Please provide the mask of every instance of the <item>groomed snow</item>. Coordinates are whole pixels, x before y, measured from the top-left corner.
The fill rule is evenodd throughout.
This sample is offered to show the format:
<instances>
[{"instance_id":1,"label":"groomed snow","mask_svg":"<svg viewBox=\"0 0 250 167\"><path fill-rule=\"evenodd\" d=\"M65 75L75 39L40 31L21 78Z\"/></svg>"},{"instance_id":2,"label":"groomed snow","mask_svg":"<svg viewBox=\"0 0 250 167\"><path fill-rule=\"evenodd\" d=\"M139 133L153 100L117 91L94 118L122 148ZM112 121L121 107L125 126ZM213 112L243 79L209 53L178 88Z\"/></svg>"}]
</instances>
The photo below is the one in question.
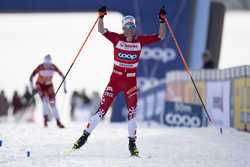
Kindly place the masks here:
<instances>
[{"instance_id":1,"label":"groomed snow","mask_svg":"<svg viewBox=\"0 0 250 167\"><path fill-rule=\"evenodd\" d=\"M214 127L193 129L185 128L170 128L153 124L150 128L140 122L138 132L138 147L142 155L146 156L153 156L150 158L130 158L127 146L127 127L126 123L118 124L111 124L104 122L100 124L90 137L88 143L81 150L68 155L61 154L65 149L70 148L75 140L80 136L84 124L80 123L73 123L67 124L67 129L57 129L55 122L51 122L49 128L43 128L41 124L29 124L23 123L19 124L9 123L0 123L0 135L3 140L3 145L0 149L0 166L3 167L61 167L155 167L193 167L197 166L202 167L250 167L250 134L237 131L233 129L224 129L223 135L220 134L218 129ZM26 149L31 149L31 157L26 157Z\"/></svg>"}]
</instances>

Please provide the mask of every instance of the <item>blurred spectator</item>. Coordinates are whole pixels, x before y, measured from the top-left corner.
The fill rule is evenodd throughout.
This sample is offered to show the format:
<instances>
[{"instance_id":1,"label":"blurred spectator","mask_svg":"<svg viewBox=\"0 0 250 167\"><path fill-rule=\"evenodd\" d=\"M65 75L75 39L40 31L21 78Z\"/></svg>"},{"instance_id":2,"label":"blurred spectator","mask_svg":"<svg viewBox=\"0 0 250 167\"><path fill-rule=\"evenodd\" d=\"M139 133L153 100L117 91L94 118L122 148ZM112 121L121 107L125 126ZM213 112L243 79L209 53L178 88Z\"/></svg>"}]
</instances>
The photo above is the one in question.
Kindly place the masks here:
<instances>
[{"instance_id":1,"label":"blurred spectator","mask_svg":"<svg viewBox=\"0 0 250 167\"><path fill-rule=\"evenodd\" d=\"M21 98L18 93L19 92L15 91L14 92L12 100L13 111L13 115L15 115L19 112L21 111L23 105L22 104Z\"/></svg>"},{"instance_id":2,"label":"blurred spectator","mask_svg":"<svg viewBox=\"0 0 250 167\"><path fill-rule=\"evenodd\" d=\"M89 97L87 95L85 89L83 89L80 95L82 99L84 104L89 104L91 101Z\"/></svg>"},{"instance_id":3,"label":"blurred spectator","mask_svg":"<svg viewBox=\"0 0 250 167\"><path fill-rule=\"evenodd\" d=\"M80 109L82 113L83 112L86 111L90 114L95 114L99 106L101 99L98 93L99 92L94 91L91 96L88 96L86 93L85 89L83 89L80 93L76 91L73 92L71 98L70 105L71 103L70 116L72 121L78 120L77 119L78 116L79 118L79 113L75 113L76 108L77 109Z\"/></svg>"},{"instance_id":4,"label":"blurred spectator","mask_svg":"<svg viewBox=\"0 0 250 167\"><path fill-rule=\"evenodd\" d=\"M35 107L36 106L36 102L34 97L31 92L30 90L29 92L29 88L27 85L25 88L25 92L22 98L24 99L22 100L24 105L24 107L28 107L32 106Z\"/></svg>"},{"instance_id":5,"label":"blurred spectator","mask_svg":"<svg viewBox=\"0 0 250 167\"><path fill-rule=\"evenodd\" d=\"M5 120L7 118L8 114L9 104L7 99L5 95L5 92L2 90L0 94L0 117L5 117Z\"/></svg>"},{"instance_id":6,"label":"blurred spectator","mask_svg":"<svg viewBox=\"0 0 250 167\"><path fill-rule=\"evenodd\" d=\"M75 111L77 104L77 100L80 96L78 92L76 91L74 91L71 97L71 102L70 100L71 105L70 114L71 120L74 121L75 119Z\"/></svg>"},{"instance_id":7,"label":"blurred spectator","mask_svg":"<svg viewBox=\"0 0 250 167\"><path fill-rule=\"evenodd\" d=\"M27 85L25 88L25 92L22 98L22 100L21 100L23 104L24 112L26 112L26 114L28 114L26 119L27 119L28 122L34 122L34 113L36 105L36 102L34 97L29 89L29 88Z\"/></svg>"},{"instance_id":8,"label":"blurred spectator","mask_svg":"<svg viewBox=\"0 0 250 167\"><path fill-rule=\"evenodd\" d=\"M211 54L208 50L204 52L202 56L203 61L203 65L202 68L205 69L214 69L215 68L215 64L213 60L212 61L212 57Z\"/></svg>"}]
</instances>

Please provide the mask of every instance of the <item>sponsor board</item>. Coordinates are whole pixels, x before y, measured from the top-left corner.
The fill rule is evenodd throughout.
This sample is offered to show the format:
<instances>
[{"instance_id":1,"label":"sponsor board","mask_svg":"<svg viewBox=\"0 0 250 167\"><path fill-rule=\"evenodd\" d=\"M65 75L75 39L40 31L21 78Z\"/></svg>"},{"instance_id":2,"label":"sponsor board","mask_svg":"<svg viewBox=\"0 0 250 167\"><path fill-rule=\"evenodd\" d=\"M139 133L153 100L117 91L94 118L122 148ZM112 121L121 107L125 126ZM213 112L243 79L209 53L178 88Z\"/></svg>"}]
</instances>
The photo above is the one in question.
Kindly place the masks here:
<instances>
[{"instance_id":1,"label":"sponsor board","mask_svg":"<svg viewBox=\"0 0 250 167\"><path fill-rule=\"evenodd\" d=\"M163 123L168 126L181 127L201 127L202 125L203 120L202 119L202 108L200 105L183 103L179 102L166 102L165 105L165 111L163 115L162 116Z\"/></svg>"},{"instance_id":2,"label":"sponsor board","mask_svg":"<svg viewBox=\"0 0 250 167\"><path fill-rule=\"evenodd\" d=\"M236 129L245 130L250 130L250 105L249 101L250 97L250 79L248 78L240 78L234 80L234 85L233 89L234 93L234 126Z\"/></svg>"},{"instance_id":3,"label":"sponsor board","mask_svg":"<svg viewBox=\"0 0 250 167\"><path fill-rule=\"evenodd\" d=\"M214 124L220 127L230 127L230 94L231 90L230 81L208 81L206 85L207 91L206 102L208 113L209 113Z\"/></svg>"},{"instance_id":4,"label":"sponsor board","mask_svg":"<svg viewBox=\"0 0 250 167\"><path fill-rule=\"evenodd\" d=\"M159 122L160 122L161 118L160 120L161 115L164 111L165 107L165 92L166 87L165 83L163 83L156 86L147 91L143 92L140 93L137 107L137 118L138 120L149 121L153 120Z\"/></svg>"}]
</instances>

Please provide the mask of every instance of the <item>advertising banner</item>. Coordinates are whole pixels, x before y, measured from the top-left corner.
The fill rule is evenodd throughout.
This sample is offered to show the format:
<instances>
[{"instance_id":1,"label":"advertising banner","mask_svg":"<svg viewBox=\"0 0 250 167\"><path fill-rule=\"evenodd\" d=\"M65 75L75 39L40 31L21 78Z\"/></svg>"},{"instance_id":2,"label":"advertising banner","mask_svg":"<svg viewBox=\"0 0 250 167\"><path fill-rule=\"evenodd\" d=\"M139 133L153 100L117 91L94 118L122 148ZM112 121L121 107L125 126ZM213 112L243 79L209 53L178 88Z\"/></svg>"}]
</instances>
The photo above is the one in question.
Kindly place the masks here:
<instances>
[{"instance_id":1,"label":"advertising banner","mask_svg":"<svg viewBox=\"0 0 250 167\"><path fill-rule=\"evenodd\" d=\"M181 127L201 127L202 125L203 120L202 119L202 108L200 105L190 104L178 102L166 102L165 105L165 111L163 115L163 123L168 126Z\"/></svg>"},{"instance_id":2,"label":"advertising banner","mask_svg":"<svg viewBox=\"0 0 250 167\"><path fill-rule=\"evenodd\" d=\"M234 127L241 130L250 130L250 79L248 78L238 78L240 79L235 79L234 84Z\"/></svg>"},{"instance_id":3,"label":"advertising banner","mask_svg":"<svg viewBox=\"0 0 250 167\"><path fill-rule=\"evenodd\" d=\"M187 103L198 104L200 104L200 101L196 91L190 79L189 81L181 82L177 82L167 83L166 98L167 101L179 101ZM196 81L196 85L203 100L205 102L206 98L205 100L206 86L205 81Z\"/></svg>"},{"instance_id":4,"label":"advertising banner","mask_svg":"<svg viewBox=\"0 0 250 167\"><path fill-rule=\"evenodd\" d=\"M209 81L211 82L207 82L207 98L206 102L208 113L209 113L214 124L219 126L222 127L230 127L230 91L231 93L230 81Z\"/></svg>"},{"instance_id":5,"label":"advertising banner","mask_svg":"<svg viewBox=\"0 0 250 167\"><path fill-rule=\"evenodd\" d=\"M160 118L165 109L165 97L166 87L165 83L163 83L147 91L143 92L141 92L139 96L139 100L137 110L137 119L140 120L149 121L153 120L159 122L160 122Z\"/></svg>"}]
</instances>

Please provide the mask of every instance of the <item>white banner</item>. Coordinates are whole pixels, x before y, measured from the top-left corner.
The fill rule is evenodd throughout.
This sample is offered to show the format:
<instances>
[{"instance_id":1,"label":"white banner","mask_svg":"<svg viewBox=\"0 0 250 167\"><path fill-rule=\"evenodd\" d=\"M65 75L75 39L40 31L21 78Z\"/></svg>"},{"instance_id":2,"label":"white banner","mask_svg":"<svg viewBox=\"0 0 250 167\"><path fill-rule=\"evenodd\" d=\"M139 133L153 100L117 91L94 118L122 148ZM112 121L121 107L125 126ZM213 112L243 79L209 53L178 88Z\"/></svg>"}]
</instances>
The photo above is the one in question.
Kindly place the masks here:
<instances>
[{"instance_id":1,"label":"white banner","mask_svg":"<svg viewBox=\"0 0 250 167\"><path fill-rule=\"evenodd\" d=\"M209 81L211 82L207 82L206 97L207 98L206 101L208 111L211 117L213 122L217 125L221 127L230 127L230 81Z\"/></svg>"}]
</instances>

